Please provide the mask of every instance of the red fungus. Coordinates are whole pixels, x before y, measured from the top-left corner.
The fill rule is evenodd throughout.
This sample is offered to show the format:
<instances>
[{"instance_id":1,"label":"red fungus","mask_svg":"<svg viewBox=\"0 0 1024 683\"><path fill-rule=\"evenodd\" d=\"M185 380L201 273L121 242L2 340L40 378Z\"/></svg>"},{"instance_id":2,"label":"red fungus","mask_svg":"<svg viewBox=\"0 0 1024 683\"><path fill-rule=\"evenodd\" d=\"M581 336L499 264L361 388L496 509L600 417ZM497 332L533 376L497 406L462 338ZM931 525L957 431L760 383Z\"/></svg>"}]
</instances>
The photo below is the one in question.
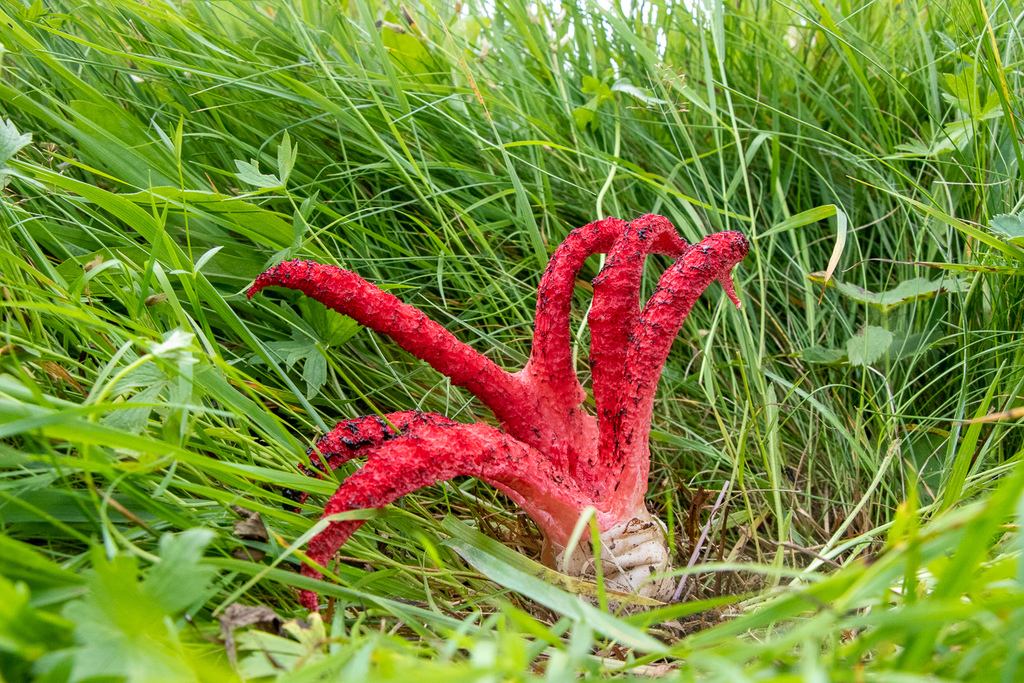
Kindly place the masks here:
<instances>
[{"instance_id":1,"label":"red fungus","mask_svg":"<svg viewBox=\"0 0 1024 683\"><path fill-rule=\"evenodd\" d=\"M501 422L502 430L485 424L460 424L440 415L406 411L388 414L388 422L375 416L342 421L310 450L311 465L323 473L323 462L333 469L352 458L366 456L366 465L344 481L325 507L324 516L355 509L382 507L419 488L462 475L474 476L506 493L534 519L546 535L557 567L579 576L593 576L595 559L584 543L568 558L563 551L582 510L593 505L601 533L603 574L611 589L665 598L672 589L668 582L648 579L671 566L662 523L649 515L644 505L649 467L649 435L654 392L673 340L697 298L712 281L720 281L729 297L739 306L730 277L731 268L744 258L750 245L742 234L728 231L711 235L692 247L679 237L671 223L661 216L647 215L630 222L609 218L574 230L553 254L539 286L532 353L526 367L514 374L503 370L417 310L348 271L308 261L286 261L261 274L247 293L250 297L269 285L296 289L391 339L479 398ZM594 281L594 300L590 315L592 375L597 417L590 415L581 406L587 396L573 369L569 325L570 306L577 275L587 257L607 252L607 262ZM323 567L363 522L334 522L310 541L308 558ZM663 274L651 299L641 311L639 293L644 258L654 252L678 259ZM317 594L306 590L300 599L306 608L317 610ZM302 574L319 579L320 571L304 564Z\"/></svg>"}]
</instances>

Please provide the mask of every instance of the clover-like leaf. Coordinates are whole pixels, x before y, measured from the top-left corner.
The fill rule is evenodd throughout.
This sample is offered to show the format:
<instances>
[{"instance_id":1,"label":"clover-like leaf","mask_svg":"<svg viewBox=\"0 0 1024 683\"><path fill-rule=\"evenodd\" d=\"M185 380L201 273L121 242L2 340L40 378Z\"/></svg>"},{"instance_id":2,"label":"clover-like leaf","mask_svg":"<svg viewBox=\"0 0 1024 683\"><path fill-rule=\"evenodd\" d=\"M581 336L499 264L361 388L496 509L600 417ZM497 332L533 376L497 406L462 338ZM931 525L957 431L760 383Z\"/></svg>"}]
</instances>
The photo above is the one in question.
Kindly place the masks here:
<instances>
[{"instance_id":1,"label":"clover-like leaf","mask_svg":"<svg viewBox=\"0 0 1024 683\"><path fill-rule=\"evenodd\" d=\"M613 100L612 89L598 79L585 74L582 78L582 92L594 95L597 99L599 105L603 100Z\"/></svg>"}]
</instances>

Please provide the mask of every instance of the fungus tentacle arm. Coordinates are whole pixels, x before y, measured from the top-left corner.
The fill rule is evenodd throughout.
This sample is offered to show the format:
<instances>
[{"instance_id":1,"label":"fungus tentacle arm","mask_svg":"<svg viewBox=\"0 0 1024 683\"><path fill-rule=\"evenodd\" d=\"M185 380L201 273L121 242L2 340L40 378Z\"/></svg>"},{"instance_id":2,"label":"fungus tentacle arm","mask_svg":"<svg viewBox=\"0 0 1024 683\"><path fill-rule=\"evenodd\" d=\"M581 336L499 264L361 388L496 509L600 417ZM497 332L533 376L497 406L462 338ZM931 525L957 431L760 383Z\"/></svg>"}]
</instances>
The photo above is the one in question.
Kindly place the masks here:
<instances>
[{"instance_id":1,"label":"fungus tentacle arm","mask_svg":"<svg viewBox=\"0 0 1024 683\"><path fill-rule=\"evenodd\" d=\"M331 472L352 459L360 456L365 448L374 447L399 436L415 424L453 425L458 423L442 415L417 411L400 411L386 414L387 421L376 415L366 416L344 420L337 423L334 429L318 439L313 447L307 450L307 456L312 469L303 464L299 465L300 470L307 475L322 479L326 473L323 463L326 462ZM310 494L302 492L296 494L293 499L300 505L304 504Z\"/></svg>"},{"instance_id":2,"label":"fungus tentacle arm","mask_svg":"<svg viewBox=\"0 0 1024 683\"><path fill-rule=\"evenodd\" d=\"M479 398L502 422L521 425L536 419L531 402L525 399L526 390L516 378L454 336L415 307L404 303L353 273L337 267L304 260L285 261L261 274L248 291L249 298L267 286L279 286L299 290L308 296L378 332L387 335L408 352L424 361Z\"/></svg>"},{"instance_id":3,"label":"fungus tentacle arm","mask_svg":"<svg viewBox=\"0 0 1024 683\"><path fill-rule=\"evenodd\" d=\"M594 254L607 251L626 223L616 218L607 218L573 230L553 253L540 281L537 298L533 342L529 361L520 374L532 384L537 393L565 408L574 408L585 400L587 394L580 384L572 363L570 321L571 304L577 276L587 258Z\"/></svg>"},{"instance_id":4,"label":"fungus tentacle arm","mask_svg":"<svg viewBox=\"0 0 1024 683\"><path fill-rule=\"evenodd\" d=\"M577 276L587 258L595 254L609 251L628 223L619 219L607 218L573 230L555 251L541 280L538 292L533 344L529 361L524 369L516 374L532 389L541 418L537 439L527 441L550 455L558 464L573 472L596 459L598 448L598 422L580 406L587 396L578 379L572 361L570 322L571 305ZM643 242L642 254L657 253L679 256L686 247L686 242L672 230L661 229ZM586 481L583 488L593 493L595 488Z\"/></svg>"},{"instance_id":5,"label":"fungus tentacle arm","mask_svg":"<svg viewBox=\"0 0 1024 683\"><path fill-rule=\"evenodd\" d=\"M608 252L627 224L625 220L606 218L573 230L553 253L540 282L537 300L533 343L529 362L521 372L535 387L544 386L543 395L575 407L585 400L586 394L578 380L572 362L570 322L570 311L576 279L586 259L595 254ZM645 242L644 254L655 253L678 257L686 250L688 244L673 230L660 230ZM667 220L657 216L647 215L638 220L658 218L671 226Z\"/></svg>"},{"instance_id":6,"label":"fungus tentacle arm","mask_svg":"<svg viewBox=\"0 0 1024 683\"><path fill-rule=\"evenodd\" d=\"M584 488L594 488L594 495L604 497L607 493L608 481L596 475L597 460L611 452L613 416L618 409L622 391L629 336L640 314L639 296L645 259L649 252L663 253L679 258L689 246L678 234L672 223L662 216L648 214L630 222L621 231L609 251L605 266L593 281L594 296L589 318L591 333L591 368L599 431L599 446L589 461L577 464L576 474Z\"/></svg>"},{"instance_id":7,"label":"fungus tentacle arm","mask_svg":"<svg viewBox=\"0 0 1024 683\"><path fill-rule=\"evenodd\" d=\"M604 452L597 477L614 484L617 488L602 508L613 515L627 514L646 493L649 471L649 441L653 400L659 378L674 340L691 309L703 291L714 281L721 281L731 299L739 306L730 277L731 269L744 258L749 249L749 242L741 233L729 231L711 235L687 250L684 256L666 270L632 330L626 357L623 390L619 398L619 404L610 423L608 451Z\"/></svg>"},{"instance_id":8,"label":"fungus tentacle arm","mask_svg":"<svg viewBox=\"0 0 1024 683\"><path fill-rule=\"evenodd\" d=\"M511 496L544 530L556 543L566 544L581 510L591 503L581 492L572 479L557 469L546 456L493 427L482 424L435 424L426 421L413 423L401 437L364 449L368 456L366 465L343 482L324 510L324 517L350 510L382 507L415 490L462 475L477 477ZM310 541L308 557L322 567L361 525L361 520L334 522ZM316 610L316 594L307 591L302 596L303 606ZM303 575L319 578L320 572L305 564L302 569ZM605 528L614 522L603 514L598 521Z\"/></svg>"}]
</instances>

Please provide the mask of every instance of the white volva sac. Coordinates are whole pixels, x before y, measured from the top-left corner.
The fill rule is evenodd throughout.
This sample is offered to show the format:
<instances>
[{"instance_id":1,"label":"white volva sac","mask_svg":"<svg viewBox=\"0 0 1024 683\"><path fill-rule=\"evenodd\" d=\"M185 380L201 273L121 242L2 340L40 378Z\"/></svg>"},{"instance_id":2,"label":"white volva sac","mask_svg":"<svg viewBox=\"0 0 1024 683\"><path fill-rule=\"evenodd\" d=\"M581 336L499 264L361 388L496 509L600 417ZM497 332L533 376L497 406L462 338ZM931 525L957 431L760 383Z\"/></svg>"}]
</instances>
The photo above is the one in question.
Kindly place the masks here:
<instances>
[{"instance_id":1,"label":"white volva sac","mask_svg":"<svg viewBox=\"0 0 1024 683\"><path fill-rule=\"evenodd\" d=\"M676 583L671 579L656 577L672 569L664 522L651 515L642 504L633 514L626 517L620 523L600 534L602 569L603 578L606 589L623 593L634 594L658 600L668 600L672 595ZM553 543L552 548L555 569L569 575L592 581L596 579L595 560L586 532L570 556L566 557L565 549Z\"/></svg>"}]
</instances>

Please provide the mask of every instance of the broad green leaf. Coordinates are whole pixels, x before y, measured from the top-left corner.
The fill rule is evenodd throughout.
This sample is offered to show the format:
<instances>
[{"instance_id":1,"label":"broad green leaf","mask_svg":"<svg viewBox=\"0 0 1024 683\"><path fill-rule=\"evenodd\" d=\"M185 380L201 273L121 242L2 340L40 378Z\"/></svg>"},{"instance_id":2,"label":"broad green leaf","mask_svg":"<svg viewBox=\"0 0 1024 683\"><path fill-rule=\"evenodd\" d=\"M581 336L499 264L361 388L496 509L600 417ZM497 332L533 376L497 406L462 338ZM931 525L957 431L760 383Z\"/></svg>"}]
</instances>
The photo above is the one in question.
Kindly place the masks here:
<instances>
[{"instance_id":1,"label":"broad green leaf","mask_svg":"<svg viewBox=\"0 0 1024 683\"><path fill-rule=\"evenodd\" d=\"M989 228L1012 241L1024 240L1024 214L1001 214L992 217Z\"/></svg>"},{"instance_id":2,"label":"broad green leaf","mask_svg":"<svg viewBox=\"0 0 1024 683\"><path fill-rule=\"evenodd\" d=\"M0 119L0 166L2 166L18 152L23 148L31 144L32 138L31 133L27 133L21 134L10 120Z\"/></svg>"},{"instance_id":3,"label":"broad green leaf","mask_svg":"<svg viewBox=\"0 0 1024 683\"><path fill-rule=\"evenodd\" d=\"M597 105L606 100L612 100L614 97L611 89L606 84L590 75L583 75L582 80L582 92L594 95L597 99Z\"/></svg>"},{"instance_id":4,"label":"broad green leaf","mask_svg":"<svg viewBox=\"0 0 1024 683\"><path fill-rule=\"evenodd\" d=\"M425 82L434 82L433 74L440 69L424 42L395 23L398 18L391 15L390 26L385 24L382 28L381 38L391 60L401 71Z\"/></svg>"},{"instance_id":5,"label":"broad green leaf","mask_svg":"<svg viewBox=\"0 0 1024 683\"><path fill-rule=\"evenodd\" d=\"M941 82L947 92L942 93L944 99L971 117L978 117L981 113L980 100L974 65L963 69L959 74L949 73L942 74Z\"/></svg>"},{"instance_id":6,"label":"broad green leaf","mask_svg":"<svg viewBox=\"0 0 1024 683\"><path fill-rule=\"evenodd\" d=\"M153 566L143 584L144 591L167 613L177 613L193 605L207 595L207 588L217 573L214 568L200 563L206 547L214 539L214 533L208 529L194 528L175 534L168 533L161 536L159 546L161 561Z\"/></svg>"},{"instance_id":7,"label":"broad green leaf","mask_svg":"<svg viewBox=\"0 0 1024 683\"><path fill-rule=\"evenodd\" d=\"M140 571L135 557L119 556L108 562L98 547L92 552L93 568L86 573L87 597L64 606L63 616L74 622L75 654L71 678L72 683L98 676L120 676L132 683L150 682L196 681L196 671L180 650L177 633L168 629L187 607L209 598L208 586L217 570L198 562L212 537L212 531L193 529L178 535L165 534L160 541L161 561L152 568L146 578L140 581Z\"/></svg>"},{"instance_id":8,"label":"broad green leaf","mask_svg":"<svg viewBox=\"0 0 1024 683\"><path fill-rule=\"evenodd\" d=\"M833 278L826 278L824 271L808 274L807 279L833 287L848 298L870 305L883 312L887 312L901 305L935 297L939 294L949 292L965 292L969 284L961 279L948 277L933 281L922 278L914 278L900 283L892 289L880 293L876 293L851 283L838 281Z\"/></svg>"},{"instance_id":9,"label":"broad green leaf","mask_svg":"<svg viewBox=\"0 0 1024 683\"><path fill-rule=\"evenodd\" d=\"M274 174L264 174L259 172L257 160L252 159L249 163L239 160L235 160L237 171L235 175L240 180L248 184L262 189L277 188L283 185L282 181Z\"/></svg>"},{"instance_id":10,"label":"broad green leaf","mask_svg":"<svg viewBox=\"0 0 1024 683\"><path fill-rule=\"evenodd\" d=\"M112 428L133 434L140 434L147 426L153 407L147 405L142 407L114 410L102 419L102 423ZM160 395L166 386L166 382L158 382L147 387L130 398L127 403L151 404L158 403Z\"/></svg>"},{"instance_id":11,"label":"broad green leaf","mask_svg":"<svg viewBox=\"0 0 1024 683\"><path fill-rule=\"evenodd\" d=\"M327 378L327 362L322 352L314 345L314 350L310 353L305 362L303 369L303 378L306 383L307 391L307 398L311 399L318 394L326 382Z\"/></svg>"},{"instance_id":12,"label":"broad green leaf","mask_svg":"<svg viewBox=\"0 0 1024 683\"><path fill-rule=\"evenodd\" d=\"M340 346L360 332L361 327L355 320L328 308L323 304L311 298L305 297L298 301L298 306L304 320L308 323L324 346Z\"/></svg>"},{"instance_id":13,"label":"broad green leaf","mask_svg":"<svg viewBox=\"0 0 1024 683\"><path fill-rule=\"evenodd\" d=\"M575 124L580 130L584 130L595 122L595 111L585 106L572 109L572 113Z\"/></svg>"},{"instance_id":14,"label":"broad green leaf","mask_svg":"<svg viewBox=\"0 0 1024 683\"><path fill-rule=\"evenodd\" d=\"M893 341L893 334L888 330L873 326L867 326L847 342L847 355L851 364L865 366L872 364L882 357Z\"/></svg>"}]
</instances>

